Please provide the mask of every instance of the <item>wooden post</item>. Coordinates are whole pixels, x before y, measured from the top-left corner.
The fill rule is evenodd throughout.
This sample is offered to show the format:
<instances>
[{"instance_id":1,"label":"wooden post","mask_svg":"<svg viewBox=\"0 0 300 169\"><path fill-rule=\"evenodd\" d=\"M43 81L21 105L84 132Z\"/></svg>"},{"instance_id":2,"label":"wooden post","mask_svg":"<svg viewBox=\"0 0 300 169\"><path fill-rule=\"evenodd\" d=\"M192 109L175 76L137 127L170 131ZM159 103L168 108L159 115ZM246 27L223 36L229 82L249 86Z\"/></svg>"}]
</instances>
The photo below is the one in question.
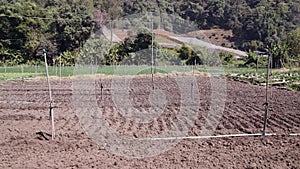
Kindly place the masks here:
<instances>
[{"instance_id":1,"label":"wooden post","mask_svg":"<svg viewBox=\"0 0 300 169\"><path fill-rule=\"evenodd\" d=\"M152 59L151 66L151 73L152 77L151 75L152 79L152 87L154 90L154 78L153 71L154 67L153 69L154 63L154 35L153 28L154 30L153 25L153 18L152 16L151 23L152 37L152 54L151 61Z\"/></svg>"},{"instance_id":2,"label":"wooden post","mask_svg":"<svg viewBox=\"0 0 300 169\"><path fill-rule=\"evenodd\" d=\"M101 94L101 101L103 97L103 95L102 97L103 93L103 89L102 78L103 71L102 70L102 65L100 62L100 87L101 91L100 96Z\"/></svg>"},{"instance_id":3,"label":"wooden post","mask_svg":"<svg viewBox=\"0 0 300 169\"><path fill-rule=\"evenodd\" d=\"M195 76L195 72L196 64L197 62L195 57L193 69L193 78Z\"/></svg>"},{"instance_id":4,"label":"wooden post","mask_svg":"<svg viewBox=\"0 0 300 169\"><path fill-rule=\"evenodd\" d=\"M111 46L113 43L113 38L112 25L113 20L111 20L110 25L110 41L111 45L110 43Z\"/></svg>"},{"instance_id":5,"label":"wooden post","mask_svg":"<svg viewBox=\"0 0 300 169\"><path fill-rule=\"evenodd\" d=\"M257 76L258 72L258 68L259 60L259 55L257 55L256 64L256 73L255 75L257 80L258 76L258 74Z\"/></svg>"},{"instance_id":6,"label":"wooden post","mask_svg":"<svg viewBox=\"0 0 300 169\"><path fill-rule=\"evenodd\" d=\"M61 80L62 72L61 65L62 67L61 60L61 54L60 57L60 83L61 85Z\"/></svg>"},{"instance_id":7,"label":"wooden post","mask_svg":"<svg viewBox=\"0 0 300 169\"><path fill-rule=\"evenodd\" d=\"M5 74L7 71L6 60L4 64Z\"/></svg>"},{"instance_id":8,"label":"wooden post","mask_svg":"<svg viewBox=\"0 0 300 169\"><path fill-rule=\"evenodd\" d=\"M57 76L57 70L58 72L57 68L57 65L58 64L54 63L55 69L55 76Z\"/></svg>"},{"instance_id":9,"label":"wooden post","mask_svg":"<svg viewBox=\"0 0 300 169\"><path fill-rule=\"evenodd\" d=\"M52 105L53 103L52 98L51 87L50 83L48 70L47 57L46 51L47 50L43 49L44 58L45 62L45 66L46 70L47 80L49 92L50 106L49 108L50 110L51 123L52 129L52 140L54 140L55 136L54 120L54 118L53 105Z\"/></svg>"},{"instance_id":10,"label":"wooden post","mask_svg":"<svg viewBox=\"0 0 300 169\"><path fill-rule=\"evenodd\" d=\"M263 131L262 135L265 136L266 134L267 119L268 111L268 105L269 107L268 102L268 94L269 78L269 72L270 62L270 58L268 55L268 62L267 71L266 86L266 102L264 103L265 109L264 120Z\"/></svg>"},{"instance_id":11,"label":"wooden post","mask_svg":"<svg viewBox=\"0 0 300 169\"><path fill-rule=\"evenodd\" d=\"M271 83L270 88L270 96L272 99L272 87L273 83L272 85L273 81L272 78L273 74L272 70L273 60L271 55L270 57L270 75L271 73L270 80L270 85Z\"/></svg>"},{"instance_id":12,"label":"wooden post","mask_svg":"<svg viewBox=\"0 0 300 169\"><path fill-rule=\"evenodd\" d=\"M22 82L24 82L24 68L22 63L21 67L22 77Z\"/></svg>"}]
</instances>

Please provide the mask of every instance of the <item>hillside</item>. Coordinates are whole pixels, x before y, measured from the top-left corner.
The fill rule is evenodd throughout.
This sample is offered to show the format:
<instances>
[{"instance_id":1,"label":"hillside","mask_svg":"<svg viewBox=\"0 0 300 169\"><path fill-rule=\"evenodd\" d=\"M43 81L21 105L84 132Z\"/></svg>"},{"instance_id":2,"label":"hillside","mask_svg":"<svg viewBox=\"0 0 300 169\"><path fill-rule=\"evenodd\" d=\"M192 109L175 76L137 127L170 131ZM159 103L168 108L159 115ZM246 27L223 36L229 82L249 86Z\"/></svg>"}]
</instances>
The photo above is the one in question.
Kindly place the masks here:
<instances>
[{"instance_id":1,"label":"hillside","mask_svg":"<svg viewBox=\"0 0 300 169\"><path fill-rule=\"evenodd\" d=\"M205 35L208 39L208 41L212 43L213 44L220 46L228 47L230 48L234 48L236 45L234 41L235 40L234 37L232 30L216 29L211 29L207 30L200 30L201 33ZM192 36L196 37L194 36L200 33L197 32L191 32L186 35L188 36Z\"/></svg>"},{"instance_id":2,"label":"hillside","mask_svg":"<svg viewBox=\"0 0 300 169\"><path fill-rule=\"evenodd\" d=\"M47 47L50 64L52 59L65 52L78 53L91 35L112 20L138 13L153 12L161 15L163 19L165 15L172 16L173 20L181 21L188 20L195 24L208 37L210 42L217 45L226 47L239 49L245 51L252 51L259 50L268 51L273 55L279 59L277 64L284 65L280 62L287 62L287 59L298 60L300 55L299 39L300 7L300 0L287 0L283 1L271 0L243 0L239 1L233 0L209 0L205 1L201 0L139 0L118 0L114 1L104 0L76 0L72 1L66 0L48 0L44 1L38 0L6 0L0 2L0 16L1 20L0 27L0 63L16 64L32 62L38 62L42 58L40 50ZM162 20L162 23L168 26L170 20ZM67 58L65 62L69 62Z\"/></svg>"},{"instance_id":3,"label":"hillside","mask_svg":"<svg viewBox=\"0 0 300 169\"><path fill-rule=\"evenodd\" d=\"M227 52L239 57L243 57L247 56L247 53L242 51L230 48L234 45L229 40L231 31L226 31L219 29L205 30L201 30L194 32L190 32L186 34L183 34L177 35L171 32L166 31L157 29L158 30L154 30L156 42L158 42L159 45L164 48L171 48L169 49L179 48L184 44L194 45L225 52ZM115 42L119 43L130 37L127 33L129 31L114 29L111 35L110 32L105 26L102 30L102 31L107 39L111 39L110 38L112 34L112 41ZM206 37L202 40L196 38L201 35Z\"/></svg>"}]
</instances>

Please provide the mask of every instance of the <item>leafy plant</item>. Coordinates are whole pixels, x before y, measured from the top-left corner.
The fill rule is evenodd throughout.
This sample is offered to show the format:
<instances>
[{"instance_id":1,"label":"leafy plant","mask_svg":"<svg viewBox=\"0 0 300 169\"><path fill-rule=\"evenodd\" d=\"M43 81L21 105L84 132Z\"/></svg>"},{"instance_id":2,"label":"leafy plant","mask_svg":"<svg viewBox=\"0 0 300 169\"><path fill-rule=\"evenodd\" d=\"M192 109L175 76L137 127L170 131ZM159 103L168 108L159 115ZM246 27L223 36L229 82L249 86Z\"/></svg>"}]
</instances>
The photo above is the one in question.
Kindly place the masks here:
<instances>
[{"instance_id":1,"label":"leafy plant","mask_svg":"<svg viewBox=\"0 0 300 169\"><path fill-rule=\"evenodd\" d=\"M61 65L62 64L65 66L75 66L75 62L78 57L78 53L77 53L73 51L67 51L63 52L58 58L57 56L55 60L57 61L55 62L57 66L58 65L59 65L61 61Z\"/></svg>"}]
</instances>

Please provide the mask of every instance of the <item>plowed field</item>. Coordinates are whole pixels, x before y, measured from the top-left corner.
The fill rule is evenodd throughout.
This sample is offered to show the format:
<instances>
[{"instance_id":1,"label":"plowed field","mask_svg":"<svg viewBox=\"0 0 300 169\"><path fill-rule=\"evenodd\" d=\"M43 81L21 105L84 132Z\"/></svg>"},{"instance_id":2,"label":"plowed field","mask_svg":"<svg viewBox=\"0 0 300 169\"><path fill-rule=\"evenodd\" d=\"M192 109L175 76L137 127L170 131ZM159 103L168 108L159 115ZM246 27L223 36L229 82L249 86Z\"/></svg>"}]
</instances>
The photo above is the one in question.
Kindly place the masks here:
<instances>
[{"instance_id":1,"label":"plowed field","mask_svg":"<svg viewBox=\"0 0 300 169\"><path fill-rule=\"evenodd\" d=\"M256 137L243 137L213 138L200 141L196 139L184 139L171 149L156 156L139 159L115 155L105 149L103 145L96 144L81 126L74 109L72 80L51 81L54 104L56 135L55 141L51 141L51 127L49 117L49 101L48 90L46 81L40 80L23 81L14 81L0 83L0 168L142 168L300 168L300 136L293 136L289 134L300 133L300 93L281 89L273 88L270 97L267 133L276 133L276 136ZM111 79L103 79L96 82L96 99L103 118L107 124L123 135L133 138L149 138L157 137L162 131L181 128L173 124L180 111L180 95L175 82L167 78L161 78L155 80L155 88L159 89L164 92L166 101L163 113L149 123L137 123L125 117L116 111L112 96ZM212 135L234 134L249 134L262 133L265 97L265 88L244 83L227 80L225 108L222 116ZM208 77L198 77L197 81L199 96L199 109L195 110L198 115L193 123L189 125L190 129L186 136L199 136L211 107L211 85ZM149 100L152 88L151 80L147 78L134 78L130 85L129 99L133 107L144 113L152 106ZM100 91L101 83L103 86L102 97Z\"/></svg>"}]
</instances>

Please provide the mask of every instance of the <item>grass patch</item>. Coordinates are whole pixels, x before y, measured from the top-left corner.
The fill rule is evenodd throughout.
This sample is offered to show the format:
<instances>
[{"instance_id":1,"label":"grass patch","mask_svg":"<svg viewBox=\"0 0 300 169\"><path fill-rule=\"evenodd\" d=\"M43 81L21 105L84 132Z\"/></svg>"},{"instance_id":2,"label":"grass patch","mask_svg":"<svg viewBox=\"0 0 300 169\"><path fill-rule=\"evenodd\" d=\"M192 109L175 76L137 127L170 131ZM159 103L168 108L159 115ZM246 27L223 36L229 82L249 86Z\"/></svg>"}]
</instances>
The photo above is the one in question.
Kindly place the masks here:
<instances>
[{"instance_id":1,"label":"grass patch","mask_svg":"<svg viewBox=\"0 0 300 169\"><path fill-rule=\"evenodd\" d=\"M286 86L291 89L296 91L300 91L300 84L290 84Z\"/></svg>"},{"instance_id":2,"label":"grass patch","mask_svg":"<svg viewBox=\"0 0 300 169\"><path fill-rule=\"evenodd\" d=\"M1 81L6 80L15 79L28 78L32 78L38 76L39 76L42 74L30 73L0 73L0 79Z\"/></svg>"},{"instance_id":3,"label":"grass patch","mask_svg":"<svg viewBox=\"0 0 300 169\"><path fill-rule=\"evenodd\" d=\"M164 74L174 72L191 72L195 70L212 74L218 76L226 76L232 79L237 80L245 81L254 84L259 84L266 83L266 68L260 68L257 70L254 68L240 68L228 66L218 67L217 66L213 67L201 65L196 66L180 65L162 65L160 66L155 66L154 72ZM151 74L151 65L131 65L103 66L94 66L86 65L81 67L69 67L49 66L49 76L66 77L82 74L90 75L94 74L117 75L134 75ZM0 67L0 81L11 79L29 78L33 78L37 76L46 76L45 66L34 66L22 65L24 66L4 67ZM270 82L279 84L293 89L299 91L300 70L284 72L278 71L273 69L273 73L270 77Z\"/></svg>"}]
</instances>

